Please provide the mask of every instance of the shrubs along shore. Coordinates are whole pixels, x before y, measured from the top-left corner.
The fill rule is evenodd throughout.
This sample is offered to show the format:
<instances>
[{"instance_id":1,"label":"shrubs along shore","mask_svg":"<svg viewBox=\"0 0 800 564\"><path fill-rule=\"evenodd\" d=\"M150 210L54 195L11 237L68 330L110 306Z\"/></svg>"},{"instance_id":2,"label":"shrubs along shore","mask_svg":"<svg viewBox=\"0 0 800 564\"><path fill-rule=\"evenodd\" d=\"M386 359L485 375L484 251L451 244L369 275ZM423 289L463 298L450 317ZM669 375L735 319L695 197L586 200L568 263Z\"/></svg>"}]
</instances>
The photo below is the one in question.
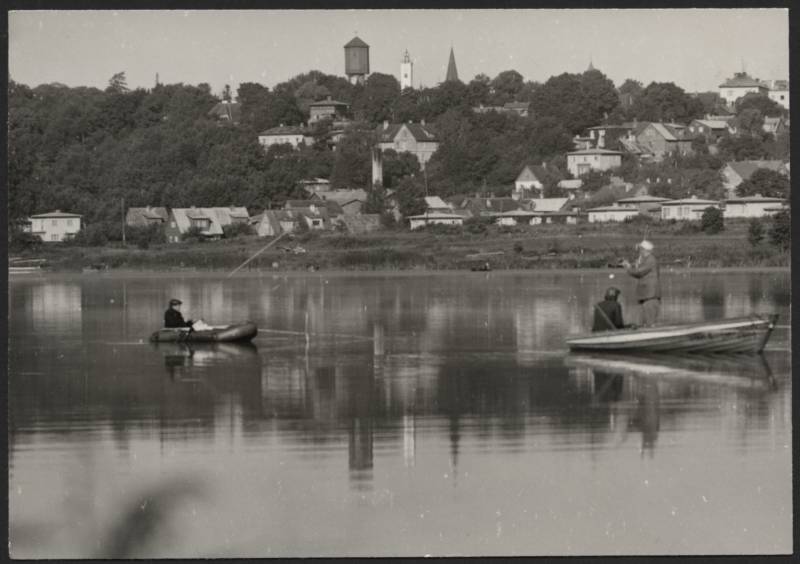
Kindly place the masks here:
<instances>
[{"instance_id":1,"label":"shrubs along shore","mask_svg":"<svg viewBox=\"0 0 800 564\"><path fill-rule=\"evenodd\" d=\"M753 241L749 222L727 221L723 231L709 236L692 223L546 225L507 227L485 225L477 229L435 226L411 232L407 230L389 230L360 235L310 232L289 236L251 261L244 269L268 271L329 270L468 270L487 261L492 269L606 268L615 266L619 258L633 258L635 244L645 235L656 244L656 253L662 265L678 267L788 267L792 258L787 245L776 245L767 238ZM49 269L57 271L79 271L85 269L194 270L233 270L272 240L250 235L216 241L150 245L147 249L115 243L94 247L65 244L39 244L19 252L10 251L10 256L44 258Z\"/></svg>"}]
</instances>

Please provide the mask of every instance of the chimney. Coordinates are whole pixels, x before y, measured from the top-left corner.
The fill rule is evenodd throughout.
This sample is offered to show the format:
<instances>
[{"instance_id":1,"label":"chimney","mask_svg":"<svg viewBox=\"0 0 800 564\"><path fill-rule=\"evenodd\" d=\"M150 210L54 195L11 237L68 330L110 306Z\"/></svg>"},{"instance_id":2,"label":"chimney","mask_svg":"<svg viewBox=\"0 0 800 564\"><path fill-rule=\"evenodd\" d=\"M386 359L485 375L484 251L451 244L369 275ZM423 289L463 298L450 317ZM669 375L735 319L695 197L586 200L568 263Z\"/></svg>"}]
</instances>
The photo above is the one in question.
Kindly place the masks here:
<instances>
[{"instance_id":1,"label":"chimney","mask_svg":"<svg viewBox=\"0 0 800 564\"><path fill-rule=\"evenodd\" d=\"M383 129L384 131L388 129L389 125L389 124L388 120L384 120L383 123Z\"/></svg>"},{"instance_id":2,"label":"chimney","mask_svg":"<svg viewBox=\"0 0 800 564\"><path fill-rule=\"evenodd\" d=\"M426 123L425 119L421 119L422 120L420 122L423 127L424 125L425 127Z\"/></svg>"}]
</instances>

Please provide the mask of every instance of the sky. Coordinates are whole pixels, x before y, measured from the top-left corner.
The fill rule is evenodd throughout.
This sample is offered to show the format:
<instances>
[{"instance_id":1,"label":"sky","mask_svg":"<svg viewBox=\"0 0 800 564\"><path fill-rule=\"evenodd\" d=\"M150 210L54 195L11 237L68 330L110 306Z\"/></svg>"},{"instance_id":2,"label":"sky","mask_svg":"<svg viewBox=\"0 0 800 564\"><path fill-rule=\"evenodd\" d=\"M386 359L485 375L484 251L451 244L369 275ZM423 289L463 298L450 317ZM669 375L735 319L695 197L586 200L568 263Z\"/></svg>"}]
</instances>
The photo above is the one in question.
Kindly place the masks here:
<instances>
[{"instance_id":1,"label":"sky","mask_svg":"<svg viewBox=\"0 0 800 564\"><path fill-rule=\"evenodd\" d=\"M209 84L217 95L229 83L234 91L240 82L257 82L269 87L310 70L344 76L344 44L357 35L370 46L370 71L398 76L404 51L408 50L414 65L414 87L436 85L444 79L451 46L455 54L459 76L465 83L481 72L491 77L513 68L526 79L541 82L564 72L583 72L590 62L619 86L627 77L643 82L672 82L690 92L716 90L719 84L743 68L752 76L762 79L788 79L789 59L788 9L582 10L457 10L379 10L47 11L14 11L9 13L9 72L12 79L30 86L54 82L72 86L106 87L111 76L124 70L129 88L153 87L157 72L161 83Z\"/></svg>"}]
</instances>

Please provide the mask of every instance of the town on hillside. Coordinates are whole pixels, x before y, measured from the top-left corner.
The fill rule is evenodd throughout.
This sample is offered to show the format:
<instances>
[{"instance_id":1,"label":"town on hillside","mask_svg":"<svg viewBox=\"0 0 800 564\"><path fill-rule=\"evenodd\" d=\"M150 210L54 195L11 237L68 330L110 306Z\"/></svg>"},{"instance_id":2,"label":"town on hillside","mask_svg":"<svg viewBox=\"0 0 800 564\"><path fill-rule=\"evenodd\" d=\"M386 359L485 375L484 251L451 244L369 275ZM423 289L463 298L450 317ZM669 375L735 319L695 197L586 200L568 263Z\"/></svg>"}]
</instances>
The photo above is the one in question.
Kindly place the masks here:
<instances>
[{"instance_id":1,"label":"town on hillside","mask_svg":"<svg viewBox=\"0 0 800 564\"><path fill-rule=\"evenodd\" d=\"M106 90L43 85L33 88L11 81L9 103L10 134L9 215L12 221L11 240L33 236L46 243L70 241L91 245L137 236L164 243L253 235L269 237L300 230L362 233L385 229L414 229L479 220L505 226L621 222L642 216L655 220L696 221L711 207L724 218L760 218L787 211L789 204L789 81L756 79L744 71L736 72L713 92L687 93L673 83L642 84L630 78L617 87L591 61L585 73L554 75L543 84L525 81L515 70L504 71L493 79L481 74L466 84L459 79L454 48L450 49L444 81L430 89L414 83L414 62L406 49L399 63L399 82L394 75L370 72L370 46L357 36L344 45L344 78L311 71L270 89L256 83L242 83L235 99L229 86L215 97L208 86L156 85L151 89L128 90L124 73L115 74Z\"/></svg>"}]
</instances>

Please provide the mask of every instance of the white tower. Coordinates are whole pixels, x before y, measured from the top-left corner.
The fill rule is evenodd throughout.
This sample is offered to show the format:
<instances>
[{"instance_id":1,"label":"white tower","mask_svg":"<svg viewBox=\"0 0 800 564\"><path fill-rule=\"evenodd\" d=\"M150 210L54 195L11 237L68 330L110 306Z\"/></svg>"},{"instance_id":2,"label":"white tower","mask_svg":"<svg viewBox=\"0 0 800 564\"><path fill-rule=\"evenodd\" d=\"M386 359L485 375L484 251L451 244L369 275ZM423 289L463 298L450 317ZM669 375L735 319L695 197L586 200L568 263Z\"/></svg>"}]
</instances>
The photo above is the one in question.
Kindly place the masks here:
<instances>
[{"instance_id":1,"label":"white tower","mask_svg":"<svg viewBox=\"0 0 800 564\"><path fill-rule=\"evenodd\" d=\"M410 58L408 51L406 49L403 61L401 64L401 81L400 79L401 90L407 88L413 88L413 64Z\"/></svg>"}]
</instances>

